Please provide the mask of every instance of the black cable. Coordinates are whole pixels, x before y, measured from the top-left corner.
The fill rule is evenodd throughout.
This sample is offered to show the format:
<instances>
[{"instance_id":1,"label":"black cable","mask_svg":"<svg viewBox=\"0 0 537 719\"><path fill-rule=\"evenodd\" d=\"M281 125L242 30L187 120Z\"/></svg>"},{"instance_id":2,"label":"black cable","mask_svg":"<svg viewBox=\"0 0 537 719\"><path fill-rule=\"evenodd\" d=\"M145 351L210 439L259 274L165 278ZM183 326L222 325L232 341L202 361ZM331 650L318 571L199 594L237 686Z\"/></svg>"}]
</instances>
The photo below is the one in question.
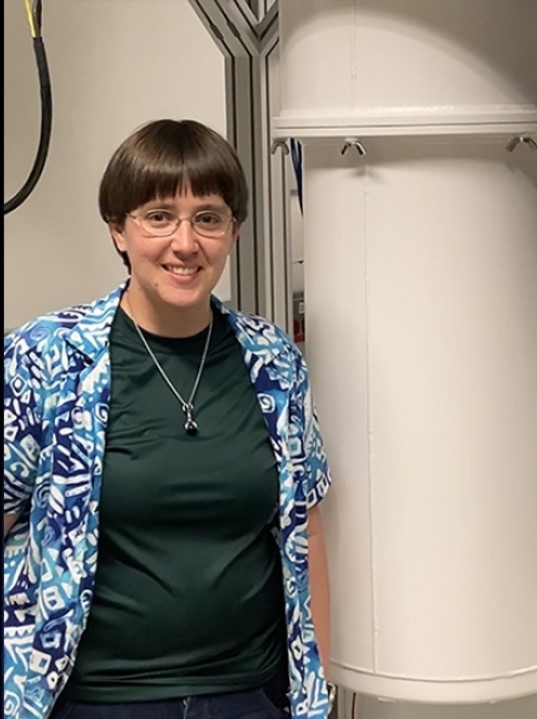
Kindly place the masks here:
<instances>
[{"instance_id":1,"label":"black cable","mask_svg":"<svg viewBox=\"0 0 537 719\"><path fill-rule=\"evenodd\" d=\"M52 93L45 48L41 37L33 37L33 46L38 69L41 101L41 128L39 145L34 164L26 182L16 195L4 204L4 215L18 208L27 198L33 190L41 175L47 158L52 128ZM38 9L40 10L40 3Z\"/></svg>"},{"instance_id":2,"label":"black cable","mask_svg":"<svg viewBox=\"0 0 537 719\"><path fill-rule=\"evenodd\" d=\"M290 141L292 161L296 179L299 203L301 212L303 212L303 199L302 176L302 150L300 142L291 137Z\"/></svg>"},{"instance_id":3,"label":"black cable","mask_svg":"<svg viewBox=\"0 0 537 719\"><path fill-rule=\"evenodd\" d=\"M350 717L352 719L356 719L355 713L356 709L356 702L357 696L356 692L353 692L352 699Z\"/></svg>"},{"instance_id":4,"label":"black cable","mask_svg":"<svg viewBox=\"0 0 537 719\"><path fill-rule=\"evenodd\" d=\"M36 20L37 29L37 33L38 37L41 33L42 23L42 4L41 0L36 0L35 7L34 15Z\"/></svg>"}]
</instances>

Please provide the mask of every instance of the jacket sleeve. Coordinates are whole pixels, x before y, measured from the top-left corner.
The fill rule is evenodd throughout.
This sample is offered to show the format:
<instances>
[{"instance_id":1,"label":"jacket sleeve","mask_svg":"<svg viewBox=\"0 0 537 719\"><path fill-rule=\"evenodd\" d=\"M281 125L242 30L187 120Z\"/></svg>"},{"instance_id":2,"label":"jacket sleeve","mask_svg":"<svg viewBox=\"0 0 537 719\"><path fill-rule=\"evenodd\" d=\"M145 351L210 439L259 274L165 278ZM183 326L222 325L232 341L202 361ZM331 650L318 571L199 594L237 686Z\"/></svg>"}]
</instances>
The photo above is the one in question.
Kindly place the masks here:
<instances>
[{"instance_id":1,"label":"jacket sleeve","mask_svg":"<svg viewBox=\"0 0 537 719\"><path fill-rule=\"evenodd\" d=\"M41 372L39 358L27 345L24 335L14 333L5 337L4 346L4 514L18 514L23 511L33 491L40 449L41 421L37 398Z\"/></svg>"},{"instance_id":2,"label":"jacket sleeve","mask_svg":"<svg viewBox=\"0 0 537 719\"><path fill-rule=\"evenodd\" d=\"M331 485L331 477L326 453L312 394L308 369L302 354L298 353L296 363L295 385L292 399L293 411L293 433L302 456L304 475L304 492L307 508L310 509L317 505L326 495Z\"/></svg>"}]
</instances>

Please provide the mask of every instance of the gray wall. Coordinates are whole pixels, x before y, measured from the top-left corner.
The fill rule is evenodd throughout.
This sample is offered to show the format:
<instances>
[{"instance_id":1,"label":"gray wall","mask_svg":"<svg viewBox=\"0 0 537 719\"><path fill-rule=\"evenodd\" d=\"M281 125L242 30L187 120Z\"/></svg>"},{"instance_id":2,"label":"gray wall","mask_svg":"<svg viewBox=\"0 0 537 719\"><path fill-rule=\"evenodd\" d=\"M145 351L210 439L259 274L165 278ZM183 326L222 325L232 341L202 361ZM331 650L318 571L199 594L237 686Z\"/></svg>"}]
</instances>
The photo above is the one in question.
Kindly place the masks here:
<instances>
[{"instance_id":1,"label":"gray wall","mask_svg":"<svg viewBox=\"0 0 537 719\"><path fill-rule=\"evenodd\" d=\"M38 314L95 298L109 291L126 276L124 268L110 241L107 228L98 215L97 198L98 183L109 156L126 135L144 122L161 117L192 117L225 134L224 58L186 0L48 0L43 3L42 30L53 89L53 130L48 158L41 179L28 199L17 209L5 217L5 328L12 328ZM23 0L6 0L4 7L5 66L4 75L5 200L9 199L21 188L30 171L38 145L41 110L36 66ZM216 291L223 300L231 299L228 271Z\"/></svg>"}]
</instances>

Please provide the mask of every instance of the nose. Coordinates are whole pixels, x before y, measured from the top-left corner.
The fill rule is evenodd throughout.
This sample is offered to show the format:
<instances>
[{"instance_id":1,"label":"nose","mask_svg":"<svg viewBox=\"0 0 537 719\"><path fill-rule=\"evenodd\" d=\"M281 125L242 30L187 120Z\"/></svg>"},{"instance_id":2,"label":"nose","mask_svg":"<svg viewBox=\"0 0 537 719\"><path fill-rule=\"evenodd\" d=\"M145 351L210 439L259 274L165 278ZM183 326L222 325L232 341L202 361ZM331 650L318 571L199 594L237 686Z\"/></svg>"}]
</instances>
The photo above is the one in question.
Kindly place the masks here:
<instances>
[{"instance_id":1,"label":"nose","mask_svg":"<svg viewBox=\"0 0 537 719\"><path fill-rule=\"evenodd\" d=\"M197 237L193 229L191 221L187 218L181 218L177 227L170 239L173 251L180 253L191 253L197 251L198 247Z\"/></svg>"}]
</instances>

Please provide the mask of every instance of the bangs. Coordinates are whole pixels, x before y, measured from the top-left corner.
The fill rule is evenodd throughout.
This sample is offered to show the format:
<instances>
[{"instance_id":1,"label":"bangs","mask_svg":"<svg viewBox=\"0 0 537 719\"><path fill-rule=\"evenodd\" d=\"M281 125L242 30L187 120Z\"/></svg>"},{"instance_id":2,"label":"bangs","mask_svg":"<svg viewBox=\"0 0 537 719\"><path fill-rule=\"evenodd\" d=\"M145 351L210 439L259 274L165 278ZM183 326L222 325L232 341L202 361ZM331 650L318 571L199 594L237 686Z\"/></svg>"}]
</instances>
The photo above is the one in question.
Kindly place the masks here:
<instances>
[{"instance_id":1,"label":"bangs","mask_svg":"<svg viewBox=\"0 0 537 719\"><path fill-rule=\"evenodd\" d=\"M212 157L203 156L195 157L190 156L172 157L166 152L166 156L159 159L152 158L151 162L141 159L137 167L133 168L132 180L134 190L131 195L132 206L127 211L128 213L137 207L158 198L163 199L183 194L190 190L194 196L220 195L232 210L234 201L228 167L221 164Z\"/></svg>"},{"instance_id":2,"label":"bangs","mask_svg":"<svg viewBox=\"0 0 537 719\"><path fill-rule=\"evenodd\" d=\"M137 208L156 199L166 199L191 191L194 196L218 195L223 199L237 221L243 222L247 215L248 191L243 170L235 150L216 132L194 121L180 121L163 120L152 123L138 131L120 146L112 158L102 178L99 195L100 215L107 221L122 222L125 217Z\"/></svg>"}]
</instances>

